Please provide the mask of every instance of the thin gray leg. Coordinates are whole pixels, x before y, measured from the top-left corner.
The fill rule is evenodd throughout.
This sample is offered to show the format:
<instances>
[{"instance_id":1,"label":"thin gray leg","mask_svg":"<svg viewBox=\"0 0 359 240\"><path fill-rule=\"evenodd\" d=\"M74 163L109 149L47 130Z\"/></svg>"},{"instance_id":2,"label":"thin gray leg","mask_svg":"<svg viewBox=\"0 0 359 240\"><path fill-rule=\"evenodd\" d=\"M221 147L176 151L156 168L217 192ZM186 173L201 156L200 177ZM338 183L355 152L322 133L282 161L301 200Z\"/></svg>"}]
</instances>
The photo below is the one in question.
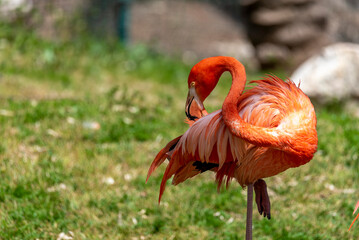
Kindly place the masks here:
<instances>
[{"instance_id":1,"label":"thin gray leg","mask_svg":"<svg viewBox=\"0 0 359 240\"><path fill-rule=\"evenodd\" d=\"M247 211L246 228L246 240L252 240L252 221L253 203L253 184L249 184L247 187Z\"/></svg>"}]
</instances>

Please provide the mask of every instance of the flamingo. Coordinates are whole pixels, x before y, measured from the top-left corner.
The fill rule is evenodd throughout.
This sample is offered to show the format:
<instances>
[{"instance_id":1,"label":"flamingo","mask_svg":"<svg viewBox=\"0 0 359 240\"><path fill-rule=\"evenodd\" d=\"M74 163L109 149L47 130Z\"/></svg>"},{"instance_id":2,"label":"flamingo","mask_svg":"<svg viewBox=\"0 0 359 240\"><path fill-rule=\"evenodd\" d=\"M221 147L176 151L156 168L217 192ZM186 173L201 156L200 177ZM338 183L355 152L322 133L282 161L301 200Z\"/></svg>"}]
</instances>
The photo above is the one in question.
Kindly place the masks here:
<instances>
[{"instance_id":1,"label":"flamingo","mask_svg":"<svg viewBox=\"0 0 359 240\"><path fill-rule=\"evenodd\" d=\"M354 223L359 217L359 212L352 222L348 230L349 232ZM356 204L355 208L353 212L353 216L359 207L359 200Z\"/></svg>"},{"instance_id":2,"label":"flamingo","mask_svg":"<svg viewBox=\"0 0 359 240\"><path fill-rule=\"evenodd\" d=\"M164 162L167 157L169 161L160 186L159 203L164 192L166 181L174 175L172 183L176 185L203 172L210 170L215 172L219 190L225 179L227 187L233 177L243 188L247 187L247 206L246 239L252 239L253 187L256 195L255 200L259 213L265 217L271 218L269 197L267 191L267 186L263 178L274 176L288 169L300 166L309 162L312 158L317 149L316 115L310 99L290 80L285 82L274 76L268 76L264 79L250 82L256 85L243 93L246 82L245 67L235 58L220 56L207 58L199 62L191 69L188 79L188 94L185 109L189 129L182 135L169 142L156 156L149 169L146 182L155 169ZM232 84L229 92L220 110L208 114L204 107L203 103L218 83L220 77L224 71L229 71L232 76Z\"/></svg>"}]
</instances>

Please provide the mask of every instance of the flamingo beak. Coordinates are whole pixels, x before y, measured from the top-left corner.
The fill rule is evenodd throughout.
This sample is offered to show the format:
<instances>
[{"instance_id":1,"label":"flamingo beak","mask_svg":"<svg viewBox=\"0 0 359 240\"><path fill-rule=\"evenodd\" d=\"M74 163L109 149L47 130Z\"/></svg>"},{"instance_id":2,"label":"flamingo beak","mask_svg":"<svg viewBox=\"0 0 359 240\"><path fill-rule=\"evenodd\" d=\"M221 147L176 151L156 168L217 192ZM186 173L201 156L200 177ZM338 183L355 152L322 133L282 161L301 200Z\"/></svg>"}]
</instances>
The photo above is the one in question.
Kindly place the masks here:
<instances>
[{"instance_id":1,"label":"flamingo beak","mask_svg":"<svg viewBox=\"0 0 359 240\"><path fill-rule=\"evenodd\" d=\"M186 103L185 110L186 115L189 120L194 121L208 114L204 107L202 102L199 98L195 90L194 86L191 86L188 92L187 99Z\"/></svg>"}]
</instances>

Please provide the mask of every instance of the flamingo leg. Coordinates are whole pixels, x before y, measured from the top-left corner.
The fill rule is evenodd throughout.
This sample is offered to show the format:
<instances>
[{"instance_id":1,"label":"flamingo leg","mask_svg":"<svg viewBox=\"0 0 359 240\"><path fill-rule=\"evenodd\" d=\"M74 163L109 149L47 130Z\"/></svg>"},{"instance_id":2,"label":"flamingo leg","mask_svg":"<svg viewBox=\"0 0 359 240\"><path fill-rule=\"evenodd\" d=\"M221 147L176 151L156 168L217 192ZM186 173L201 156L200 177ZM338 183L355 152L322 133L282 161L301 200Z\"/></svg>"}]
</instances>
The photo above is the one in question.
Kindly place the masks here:
<instances>
[{"instance_id":1,"label":"flamingo leg","mask_svg":"<svg viewBox=\"0 0 359 240\"><path fill-rule=\"evenodd\" d=\"M249 184L247 187L247 192L248 190L247 197L247 211L246 228L246 240L252 240L252 221L253 203L253 184Z\"/></svg>"},{"instance_id":2,"label":"flamingo leg","mask_svg":"<svg viewBox=\"0 0 359 240\"><path fill-rule=\"evenodd\" d=\"M270 209L270 202L267 190L267 186L264 180L260 179L254 183L255 196L256 195L255 199L259 213L265 217L266 217L269 219L271 218Z\"/></svg>"}]
</instances>

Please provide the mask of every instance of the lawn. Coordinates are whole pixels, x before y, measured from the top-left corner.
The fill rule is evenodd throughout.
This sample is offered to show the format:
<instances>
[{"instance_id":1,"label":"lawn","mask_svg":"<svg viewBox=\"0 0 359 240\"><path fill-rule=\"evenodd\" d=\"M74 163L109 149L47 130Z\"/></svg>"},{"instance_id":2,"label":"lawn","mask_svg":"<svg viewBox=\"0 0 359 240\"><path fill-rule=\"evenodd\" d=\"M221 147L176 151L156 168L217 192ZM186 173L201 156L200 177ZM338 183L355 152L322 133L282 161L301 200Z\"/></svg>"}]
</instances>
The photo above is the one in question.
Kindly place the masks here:
<instances>
[{"instance_id":1,"label":"lawn","mask_svg":"<svg viewBox=\"0 0 359 240\"><path fill-rule=\"evenodd\" d=\"M78 239L243 239L245 234L246 193L234 180L229 188L217 193L213 173L205 173L178 186L168 186L159 206L158 201L159 186L165 166L161 166L145 185L147 170L155 155L166 143L186 130L184 109L187 87L186 81L190 68L177 60L158 55L141 46L125 48L116 43L84 38L65 43L45 41L37 38L31 32L4 24L0 24L0 159L0 239L55 239L66 236ZM272 220L266 220L254 212L254 239L359 239L359 223L355 224L351 231L347 230L353 218L352 211L359 197L359 120L342 111L339 103L328 106L317 107L319 147L315 157L308 165L295 169L291 169L267 180L272 204ZM211 111L219 108L230 86L230 80L227 74L221 79L219 87L205 104ZM248 79L257 79L262 73L250 73Z\"/></svg>"}]
</instances>

